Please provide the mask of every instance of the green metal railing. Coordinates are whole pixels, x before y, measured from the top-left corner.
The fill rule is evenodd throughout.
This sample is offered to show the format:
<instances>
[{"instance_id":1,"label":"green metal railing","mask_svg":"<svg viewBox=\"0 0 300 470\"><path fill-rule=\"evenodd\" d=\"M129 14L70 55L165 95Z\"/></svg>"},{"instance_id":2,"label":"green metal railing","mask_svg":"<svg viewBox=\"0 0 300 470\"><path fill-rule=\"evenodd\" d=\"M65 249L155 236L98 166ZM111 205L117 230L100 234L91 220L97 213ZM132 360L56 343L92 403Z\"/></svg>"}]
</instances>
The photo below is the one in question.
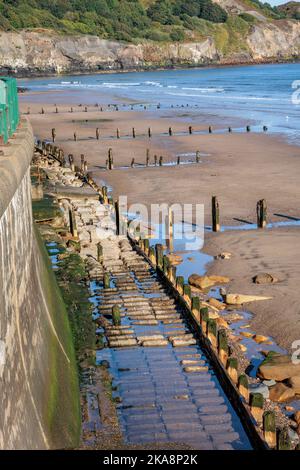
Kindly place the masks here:
<instances>
[{"instance_id":1,"label":"green metal railing","mask_svg":"<svg viewBox=\"0 0 300 470\"><path fill-rule=\"evenodd\" d=\"M17 84L15 78L7 77L0 77L0 142L7 143L8 139L13 135L17 128L19 123L19 108L17 92Z\"/></svg>"}]
</instances>

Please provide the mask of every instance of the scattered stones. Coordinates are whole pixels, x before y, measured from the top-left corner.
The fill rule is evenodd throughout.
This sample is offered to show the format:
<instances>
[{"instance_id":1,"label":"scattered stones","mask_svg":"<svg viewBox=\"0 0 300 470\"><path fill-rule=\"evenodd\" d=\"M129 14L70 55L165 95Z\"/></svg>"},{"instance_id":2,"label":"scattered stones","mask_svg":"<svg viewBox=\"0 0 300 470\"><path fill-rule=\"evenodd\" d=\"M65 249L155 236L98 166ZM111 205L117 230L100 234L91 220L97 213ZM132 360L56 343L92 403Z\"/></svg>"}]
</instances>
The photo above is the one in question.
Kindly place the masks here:
<instances>
[{"instance_id":1,"label":"scattered stones","mask_svg":"<svg viewBox=\"0 0 300 470\"><path fill-rule=\"evenodd\" d=\"M270 387L269 392L269 398L273 401L277 402L282 403L289 400L295 396L295 395L293 390L282 383L278 383L272 387Z\"/></svg>"},{"instance_id":2,"label":"scattered stones","mask_svg":"<svg viewBox=\"0 0 300 470\"><path fill-rule=\"evenodd\" d=\"M278 282L278 278L268 273L262 273L258 274L252 278L254 284L269 284Z\"/></svg>"},{"instance_id":3,"label":"scattered stones","mask_svg":"<svg viewBox=\"0 0 300 470\"><path fill-rule=\"evenodd\" d=\"M224 276L201 276L197 274L193 274L189 276L188 280L189 284L198 288L202 290L204 290L215 285L220 284L231 282L229 278Z\"/></svg>"},{"instance_id":4,"label":"scattered stones","mask_svg":"<svg viewBox=\"0 0 300 470\"><path fill-rule=\"evenodd\" d=\"M215 256L215 259L230 259L232 255L230 252L223 252Z\"/></svg>"},{"instance_id":5,"label":"scattered stones","mask_svg":"<svg viewBox=\"0 0 300 470\"><path fill-rule=\"evenodd\" d=\"M214 298L209 298L207 301L209 305L214 307L218 309L219 310L224 310L226 308L226 304L225 304Z\"/></svg>"}]
</instances>

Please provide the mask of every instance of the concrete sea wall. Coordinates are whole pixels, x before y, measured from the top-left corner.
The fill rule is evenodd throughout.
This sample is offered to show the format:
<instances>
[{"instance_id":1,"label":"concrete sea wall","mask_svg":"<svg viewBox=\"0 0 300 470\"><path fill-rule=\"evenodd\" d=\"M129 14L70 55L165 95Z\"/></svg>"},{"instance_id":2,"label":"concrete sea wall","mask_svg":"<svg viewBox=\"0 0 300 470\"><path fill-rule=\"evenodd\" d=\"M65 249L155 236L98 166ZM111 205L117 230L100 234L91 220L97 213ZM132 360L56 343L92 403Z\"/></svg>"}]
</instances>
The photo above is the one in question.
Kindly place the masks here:
<instances>
[{"instance_id":1,"label":"concrete sea wall","mask_svg":"<svg viewBox=\"0 0 300 470\"><path fill-rule=\"evenodd\" d=\"M71 333L66 311L44 246L33 223L31 203L30 163L33 151L33 137L31 128L27 121L23 121L16 135L7 146L1 148L5 154L0 156L0 361L0 449L33 449L73 447L77 445L80 431L80 413L77 371Z\"/></svg>"}]
</instances>

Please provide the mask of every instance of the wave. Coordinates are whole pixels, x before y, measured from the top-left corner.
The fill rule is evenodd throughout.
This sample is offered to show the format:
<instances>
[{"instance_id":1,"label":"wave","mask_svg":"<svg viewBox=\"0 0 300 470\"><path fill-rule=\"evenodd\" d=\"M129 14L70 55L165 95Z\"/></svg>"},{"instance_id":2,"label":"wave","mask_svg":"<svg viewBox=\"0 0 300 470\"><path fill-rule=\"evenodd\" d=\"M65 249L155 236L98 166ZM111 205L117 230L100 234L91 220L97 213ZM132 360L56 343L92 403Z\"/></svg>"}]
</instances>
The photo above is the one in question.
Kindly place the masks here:
<instances>
[{"instance_id":1,"label":"wave","mask_svg":"<svg viewBox=\"0 0 300 470\"><path fill-rule=\"evenodd\" d=\"M225 91L224 88L212 88L214 87L209 88L189 87L182 87L182 90L184 90L199 91L203 93L210 92L223 92Z\"/></svg>"}]
</instances>

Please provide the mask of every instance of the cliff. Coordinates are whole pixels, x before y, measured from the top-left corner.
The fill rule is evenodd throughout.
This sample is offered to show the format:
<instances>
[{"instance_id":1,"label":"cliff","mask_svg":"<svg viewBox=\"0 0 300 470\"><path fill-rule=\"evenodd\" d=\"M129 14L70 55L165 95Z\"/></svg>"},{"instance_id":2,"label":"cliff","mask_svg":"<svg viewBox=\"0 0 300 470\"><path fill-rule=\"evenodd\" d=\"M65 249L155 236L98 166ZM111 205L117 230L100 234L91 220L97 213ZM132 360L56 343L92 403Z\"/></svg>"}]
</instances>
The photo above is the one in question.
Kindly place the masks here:
<instances>
[{"instance_id":1,"label":"cliff","mask_svg":"<svg viewBox=\"0 0 300 470\"><path fill-rule=\"evenodd\" d=\"M262 21L257 21L253 24L245 26L245 22L239 24L236 18L234 24L218 25L204 37L196 41L179 43L165 43L146 41L136 44L101 39L97 36L85 35L61 35L48 30L42 31L0 32L0 67L3 73L11 73L19 75L38 75L58 73L81 72L88 72L106 70L132 70L165 67L188 66L198 66L212 64L244 63L280 61L298 59L300 54L300 22L292 20ZM241 30L237 30L237 23Z\"/></svg>"},{"instance_id":2,"label":"cliff","mask_svg":"<svg viewBox=\"0 0 300 470\"><path fill-rule=\"evenodd\" d=\"M73 447L78 444L80 429L80 414L78 381L72 337L67 315L45 248L33 224L31 201L31 185L29 167L33 152L33 134L30 126L26 121L22 121L20 128L6 146L2 147L3 153L0 157L0 398L1 402L0 419L0 449L40 449Z\"/></svg>"}]
</instances>

